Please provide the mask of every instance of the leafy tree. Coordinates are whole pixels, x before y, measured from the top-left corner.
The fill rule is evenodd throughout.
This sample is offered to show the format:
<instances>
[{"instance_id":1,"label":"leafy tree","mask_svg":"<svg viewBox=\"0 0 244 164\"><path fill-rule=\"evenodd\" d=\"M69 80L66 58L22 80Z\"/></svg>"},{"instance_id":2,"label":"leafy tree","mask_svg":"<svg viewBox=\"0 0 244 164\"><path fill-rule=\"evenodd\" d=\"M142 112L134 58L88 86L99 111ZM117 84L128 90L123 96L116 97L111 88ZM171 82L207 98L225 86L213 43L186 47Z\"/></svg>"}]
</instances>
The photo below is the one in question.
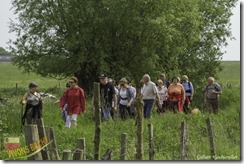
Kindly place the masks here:
<instances>
[{"instance_id":1,"label":"leafy tree","mask_svg":"<svg viewBox=\"0 0 244 164\"><path fill-rule=\"evenodd\" d=\"M11 30L17 33L18 37L16 41L11 41L11 48L13 53L19 55L15 57L14 62L17 66L22 67L29 72L34 72L43 76L59 78L75 75L80 78L80 85L89 91L92 85L92 82L97 80L98 74L103 71L108 72L111 77L118 79L124 76L130 77L136 81L136 85L145 73L151 75L153 80L157 79L160 73L164 72L169 77L187 74L198 87L202 86L207 76L216 76L218 72L221 68L218 60L222 57L221 46L226 45L226 38L231 36L229 25L229 21L231 14L231 10L234 6L237 0L215 1L189 0L180 1L176 0L82 0L49 0L45 1L31 0L13 0L12 4L19 19L19 23L11 22Z\"/></svg>"}]
</instances>

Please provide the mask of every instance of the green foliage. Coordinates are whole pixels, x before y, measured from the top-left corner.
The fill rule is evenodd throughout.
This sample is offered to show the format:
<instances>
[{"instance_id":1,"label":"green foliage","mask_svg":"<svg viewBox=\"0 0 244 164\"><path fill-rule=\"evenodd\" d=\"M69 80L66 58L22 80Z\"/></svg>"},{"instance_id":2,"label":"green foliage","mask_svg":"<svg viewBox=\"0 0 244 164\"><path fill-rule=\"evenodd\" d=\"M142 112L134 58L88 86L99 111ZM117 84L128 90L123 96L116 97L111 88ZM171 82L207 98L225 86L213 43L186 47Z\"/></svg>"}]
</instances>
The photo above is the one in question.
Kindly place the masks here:
<instances>
[{"instance_id":1,"label":"green foliage","mask_svg":"<svg viewBox=\"0 0 244 164\"><path fill-rule=\"evenodd\" d=\"M10 52L6 51L3 47L0 47L0 55L10 55Z\"/></svg>"},{"instance_id":2,"label":"green foliage","mask_svg":"<svg viewBox=\"0 0 244 164\"><path fill-rule=\"evenodd\" d=\"M66 77L74 74L79 77L80 83L88 92L92 86L92 82L97 80L97 75L102 71L107 71L112 78L119 79L124 76L133 77L137 85L143 74L147 73L151 75L153 80L156 80L161 72L165 72L169 78L183 74L187 74L195 84L195 88L199 88L204 83L203 79L209 76L216 76L217 72L221 69L219 61L222 55L220 47L227 44L226 39L231 36L229 25L229 19L231 15L231 9L236 4L236 0L220 1L183 0L185 1L171 0L156 1L146 0L135 1L127 0L102 0L98 1L86 0L79 1L73 0L64 0L42 1L34 0L30 1L20 0L14 0L12 3L15 11L18 15L19 23L12 22L11 27L12 32L17 33L17 40L12 42L11 48L13 53L19 55L14 58L15 65L23 68L28 72L34 72L43 76L58 78Z\"/></svg>"}]
</instances>

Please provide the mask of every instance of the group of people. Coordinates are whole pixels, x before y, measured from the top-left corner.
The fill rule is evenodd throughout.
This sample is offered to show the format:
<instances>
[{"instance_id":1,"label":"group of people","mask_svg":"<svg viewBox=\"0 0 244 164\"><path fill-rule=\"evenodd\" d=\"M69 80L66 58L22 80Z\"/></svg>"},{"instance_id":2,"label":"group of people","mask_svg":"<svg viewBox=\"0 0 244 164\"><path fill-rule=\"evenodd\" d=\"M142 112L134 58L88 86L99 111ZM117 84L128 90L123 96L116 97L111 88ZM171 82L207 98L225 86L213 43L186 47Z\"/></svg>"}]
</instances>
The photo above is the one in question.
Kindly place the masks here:
<instances>
[{"instance_id":1,"label":"group of people","mask_svg":"<svg viewBox=\"0 0 244 164\"><path fill-rule=\"evenodd\" d=\"M166 78L165 74L161 74L159 79L156 84L151 81L150 75L145 74L140 82L141 89L138 94L144 103L143 111L144 115L144 118L151 118L154 104L157 106L157 111L160 115L164 115L168 111L173 111L174 113L181 112L188 114L190 111L189 106L193 99L194 93L193 85L189 80L187 76L183 74L181 82L180 77L173 77L170 83ZM100 81L100 88L101 118L103 121L109 119L110 117L114 119L115 113L119 113L121 119L125 119L129 117L135 118L136 114L136 106L135 99L137 96L137 91L132 85L132 81L122 77L117 86L112 78L108 78L107 73L101 73L99 77ZM78 79L75 77L71 77L66 85L66 90L60 99L60 111L62 111L62 115L65 122L65 127L69 128L77 126L77 116L82 112L86 112L86 103L84 90L78 86ZM21 103L26 105L25 113L22 118L22 123L27 117L27 123L30 124L36 120L41 118L42 104L42 99L37 90L38 85L34 82L29 84L30 91L22 98ZM204 101L207 105L210 113L218 113L218 98L222 91L220 85L214 82L214 78L209 76L208 83L204 90ZM94 112L94 97L92 97L91 111Z\"/></svg>"}]
</instances>

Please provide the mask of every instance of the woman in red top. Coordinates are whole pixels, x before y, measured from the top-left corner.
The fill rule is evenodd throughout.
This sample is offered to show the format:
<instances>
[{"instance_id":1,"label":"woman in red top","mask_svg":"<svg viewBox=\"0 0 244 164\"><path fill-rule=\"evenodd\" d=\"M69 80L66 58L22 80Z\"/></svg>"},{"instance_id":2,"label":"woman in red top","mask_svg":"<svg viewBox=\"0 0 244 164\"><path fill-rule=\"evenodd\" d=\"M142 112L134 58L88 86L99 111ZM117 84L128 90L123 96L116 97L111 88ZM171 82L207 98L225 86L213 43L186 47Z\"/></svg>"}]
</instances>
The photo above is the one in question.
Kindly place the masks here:
<instances>
[{"instance_id":1,"label":"woman in red top","mask_svg":"<svg viewBox=\"0 0 244 164\"><path fill-rule=\"evenodd\" d=\"M68 116L67 119L69 119L71 123L71 127L76 127L77 125L77 115L79 115L81 111L82 112L86 112L85 98L83 89L81 88L77 85L78 81L79 80L75 77L71 77L69 81L70 87L64 94L65 95L61 98L60 105L60 110L62 110L62 109L67 102L67 112Z\"/></svg>"}]
</instances>

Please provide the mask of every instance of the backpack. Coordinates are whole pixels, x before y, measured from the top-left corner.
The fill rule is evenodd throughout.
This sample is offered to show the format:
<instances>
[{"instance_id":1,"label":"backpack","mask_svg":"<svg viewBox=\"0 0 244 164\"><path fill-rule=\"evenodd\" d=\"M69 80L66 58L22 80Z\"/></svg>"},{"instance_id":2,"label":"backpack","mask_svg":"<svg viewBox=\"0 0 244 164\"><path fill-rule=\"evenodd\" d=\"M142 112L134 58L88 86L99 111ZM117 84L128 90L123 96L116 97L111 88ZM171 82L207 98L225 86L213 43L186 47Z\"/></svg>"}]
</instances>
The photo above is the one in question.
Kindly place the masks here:
<instances>
[{"instance_id":1,"label":"backpack","mask_svg":"<svg viewBox=\"0 0 244 164\"><path fill-rule=\"evenodd\" d=\"M214 85L214 89L218 91L220 90L216 87L216 82ZM209 85L206 85L205 89L205 93L208 89ZM218 98L218 95L216 93L216 98Z\"/></svg>"},{"instance_id":2,"label":"backpack","mask_svg":"<svg viewBox=\"0 0 244 164\"><path fill-rule=\"evenodd\" d=\"M186 82L188 83L188 87L191 89L185 91L185 92L190 93L192 93L191 84L191 82L190 81ZM183 82L180 83L183 84Z\"/></svg>"}]
</instances>

